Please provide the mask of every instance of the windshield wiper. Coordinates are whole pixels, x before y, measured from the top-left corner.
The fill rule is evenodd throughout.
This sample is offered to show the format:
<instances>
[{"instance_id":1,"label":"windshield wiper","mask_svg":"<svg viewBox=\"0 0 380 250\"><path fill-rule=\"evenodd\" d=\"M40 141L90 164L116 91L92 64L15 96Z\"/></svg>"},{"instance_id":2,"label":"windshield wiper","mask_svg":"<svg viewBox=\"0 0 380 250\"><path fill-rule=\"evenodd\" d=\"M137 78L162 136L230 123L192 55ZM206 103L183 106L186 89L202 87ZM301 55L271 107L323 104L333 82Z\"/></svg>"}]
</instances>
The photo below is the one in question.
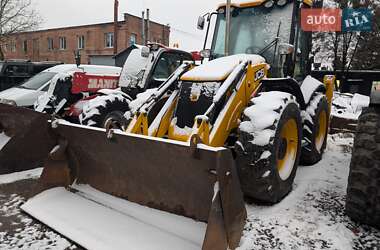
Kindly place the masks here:
<instances>
[{"instance_id":1,"label":"windshield wiper","mask_svg":"<svg viewBox=\"0 0 380 250\"><path fill-rule=\"evenodd\" d=\"M271 48L278 43L279 39L279 37L277 37L267 45L257 53L260 55L261 55L267 51Z\"/></svg>"},{"instance_id":2,"label":"windshield wiper","mask_svg":"<svg viewBox=\"0 0 380 250\"><path fill-rule=\"evenodd\" d=\"M282 22L280 20L277 31L277 35L275 39L267 45L260 51L259 50L259 55L261 55L267 51L268 50L275 45L276 47L274 53L274 57L277 49L278 40L279 42L280 38L280 34L281 26Z\"/></svg>"}]
</instances>

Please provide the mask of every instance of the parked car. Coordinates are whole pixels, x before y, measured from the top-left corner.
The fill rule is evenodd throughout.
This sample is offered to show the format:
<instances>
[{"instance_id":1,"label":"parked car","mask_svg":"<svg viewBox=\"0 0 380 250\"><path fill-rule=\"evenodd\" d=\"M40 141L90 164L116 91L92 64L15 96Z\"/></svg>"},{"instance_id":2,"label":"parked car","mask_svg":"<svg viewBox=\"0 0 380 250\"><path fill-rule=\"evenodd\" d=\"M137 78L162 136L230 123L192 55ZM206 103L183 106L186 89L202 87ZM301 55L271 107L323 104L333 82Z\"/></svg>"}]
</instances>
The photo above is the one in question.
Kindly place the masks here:
<instances>
[{"instance_id":1,"label":"parked car","mask_svg":"<svg viewBox=\"0 0 380 250\"><path fill-rule=\"evenodd\" d=\"M22 83L33 76L49 68L53 67L57 65L62 64L62 62L55 62L51 61L43 62L33 62L26 60L8 60L4 61L0 61L0 91L16 86Z\"/></svg>"},{"instance_id":2,"label":"parked car","mask_svg":"<svg viewBox=\"0 0 380 250\"><path fill-rule=\"evenodd\" d=\"M105 74L117 72L120 74L121 68L105 66L85 65L80 65L78 68L77 65L71 64L66 64L62 65L58 65L43 71L28 80L24 83L18 86L8 89L4 91L0 92L0 103L32 108L40 96L45 94L48 90L53 78L58 74L70 72L84 72L92 74L104 73Z\"/></svg>"}]
</instances>

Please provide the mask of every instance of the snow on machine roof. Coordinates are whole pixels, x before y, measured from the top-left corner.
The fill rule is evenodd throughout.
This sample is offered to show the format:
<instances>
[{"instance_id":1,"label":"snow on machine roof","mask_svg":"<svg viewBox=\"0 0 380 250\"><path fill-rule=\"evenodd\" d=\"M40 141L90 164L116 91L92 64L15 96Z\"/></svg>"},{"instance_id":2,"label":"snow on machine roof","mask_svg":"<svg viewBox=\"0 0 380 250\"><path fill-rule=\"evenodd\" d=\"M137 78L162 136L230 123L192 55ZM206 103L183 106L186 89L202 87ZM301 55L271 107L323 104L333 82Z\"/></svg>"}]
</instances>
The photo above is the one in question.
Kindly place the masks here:
<instances>
[{"instance_id":1,"label":"snow on machine roof","mask_svg":"<svg viewBox=\"0 0 380 250\"><path fill-rule=\"evenodd\" d=\"M88 65L82 65L78 66L74 64L61 64L63 65L58 65L45 70L44 72L62 73L71 72L83 71L88 73L91 74L110 75L115 76L119 76L121 72L121 68L120 67L108 66Z\"/></svg>"},{"instance_id":2,"label":"snow on machine roof","mask_svg":"<svg viewBox=\"0 0 380 250\"><path fill-rule=\"evenodd\" d=\"M184 74L181 78L181 80L186 81L222 81L226 79L240 62L244 60L250 60L253 65L263 63L265 63L265 59L261 56L257 55L240 54L234 55L226 57L219 58L208 62L201 65L195 68Z\"/></svg>"}]
</instances>

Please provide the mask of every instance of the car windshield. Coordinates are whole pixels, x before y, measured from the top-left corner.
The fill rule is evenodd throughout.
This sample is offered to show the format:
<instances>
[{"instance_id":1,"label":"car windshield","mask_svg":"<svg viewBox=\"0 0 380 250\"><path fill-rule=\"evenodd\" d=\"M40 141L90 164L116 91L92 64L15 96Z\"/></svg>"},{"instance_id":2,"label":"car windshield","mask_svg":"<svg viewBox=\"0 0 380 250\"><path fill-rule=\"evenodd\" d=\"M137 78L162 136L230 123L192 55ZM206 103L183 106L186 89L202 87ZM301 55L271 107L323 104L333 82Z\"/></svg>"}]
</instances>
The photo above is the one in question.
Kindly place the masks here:
<instances>
[{"instance_id":1,"label":"car windshield","mask_svg":"<svg viewBox=\"0 0 380 250\"><path fill-rule=\"evenodd\" d=\"M36 75L28 80L23 84L17 87L22 88L34 90L38 90L40 88L54 77L57 73L51 72L43 72Z\"/></svg>"},{"instance_id":2,"label":"car windshield","mask_svg":"<svg viewBox=\"0 0 380 250\"><path fill-rule=\"evenodd\" d=\"M263 6L252 7L248 8L236 8L232 11L229 55L244 53L251 54L261 54L268 60L267 56L274 55L274 50L275 46L271 46L268 49L267 46L276 41L277 33L280 27L279 42L288 43L290 34L293 4L288 4L283 7L275 6L271 8L267 8ZM226 16L223 9L218 13L212 50L213 57L216 58L224 56L225 46L225 36Z\"/></svg>"}]
</instances>

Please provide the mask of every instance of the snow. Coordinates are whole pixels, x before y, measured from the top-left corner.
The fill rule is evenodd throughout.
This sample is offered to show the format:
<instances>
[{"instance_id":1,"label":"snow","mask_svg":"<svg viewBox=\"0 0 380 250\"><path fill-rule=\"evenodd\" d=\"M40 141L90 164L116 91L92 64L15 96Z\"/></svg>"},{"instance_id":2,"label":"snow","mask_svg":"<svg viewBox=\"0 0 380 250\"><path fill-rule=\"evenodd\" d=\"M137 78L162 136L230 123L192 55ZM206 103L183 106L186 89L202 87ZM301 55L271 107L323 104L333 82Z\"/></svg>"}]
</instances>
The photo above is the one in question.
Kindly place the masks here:
<instances>
[{"instance_id":1,"label":"snow","mask_svg":"<svg viewBox=\"0 0 380 250\"><path fill-rule=\"evenodd\" d=\"M310 104L307 108L305 113L304 111L302 114L304 120L308 120L309 121L313 124L314 124L312 117L316 115L315 113L321 100L324 96L325 95L320 94L316 96L310 101ZM309 129L307 126L304 126L304 128L308 128ZM312 131L310 131L308 132L312 133Z\"/></svg>"},{"instance_id":2,"label":"snow","mask_svg":"<svg viewBox=\"0 0 380 250\"><path fill-rule=\"evenodd\" d=\"M380 241L380 230L353 222L346 216L344 210L347 180L349 169L351 149L353 142L353 134L335 134L328 137L327 149L321 162L313 166L299 166L292 192L278 204L270 206L246 204L248 216L242 238L238 250L267 249L325 249L338 250L379 249ZM5 188L0 187L0 249L63 249L76 249L73 245L65 239L20 212L19 207L25 202L25 198L12 192L8 194L4 193ZM103 204L108 200L107 195L102 194L98 196L98 192L87 191L91 187L74 185L81 195L94 200L90 195L96 195L97 200L101 199ZM17 228L14 235L6 229L6 224L8 220ZM144 241L150 241L150 235L142 235ZM109 231L103 235L111 235L114 231ZM74 224L83 220L83 215ZM173 231L178 231L173 227L167 227ZM144 212L139 209L131 210L137 212ZM71 214L75 215L80 212L75 211ZM97 229L102 230L103 224ZM85 214L91 214L86 209ZM61 204L65 207L69 203ZM115 226L122 223L118 221ZM263 173L267 175L271 173Z\"/></svg>"},{"instance_id":3,"label":"snow","mask_svg":"<svg viewBox=\"0 0 380 250\"><path fill-rule=\"evenodd\" d=\"M342 93L334 92L333 100L332 105L332 114L333 116L346 119L357 120L361 113L363 108L367 107L369 106L370 98L367 96L365 96L358 94Z\"/></svg>"},{"instance_id":4,"label":"snow","mask_svg":"<svg viewBox=\"0 0 380 250\"><path fill-rule=\"evenodd\" d=\"M198 100L201 94L209 98L213 97L216 98L217 93L221 86L221 83L219 82L210 82L204 83L194 82L191 87L190 98L190 99L194 100L192 99Z\"/></svg>"},{"instance_id":5,"label":"snow","mask_svg":"<svg viewBox=\"0 0 380 250\"><path fill-rule=\"evenodd\" d=\"M263 160L268 158L273 154L269 151L264 151L260 157L260 160Z\"/></svg>"},{"instance_id":6,"label":"snow","mask_svg":"<svg viewBox=\"0 0 380 250\"><path fill-rule=\"evenodd\" d=\"M125 98L130 99L131 99L131 97L122 91L120 87L116 89L101 89L97 91L97 93L104 94L104 95L117 94L123 95Z\"/></svg>"},{"instance_id":7,"label":"snow","mask_svg":"<svg viewBox=\"0 0 380 250\"><path fill-rule=\"evenodd\" d=\"M38 169L34 169L26 171L13 173L12 174L0 175L0 185L5 184L11 183L22 180L29 179L35 179L39 178L41 174L43 169L41 168L36 168Z\"/></svg>"},{"instance_id":8,"label":"snow","mask_svg":"<svg viewBox=\"0 0 380 250\"><path fill-rule=\"evenodd\" d=\"M8 143L11 138L9 137L3 132L4 133L0 133L0 150Z\"/></svg>"},{"instance_id":9,"label":"snow","mask_svg":"<svg viewBox=\"0 0 380 250\"><path fill-rule=\"evenodd\" d=\"M99 109L99 107L105 107L107 104L107 102L113 102L116 100L122 101L126 99L128 103L129 101L125 96L120 93L116 92L112 92L107 95L102 95L90 100L85 102L83 106L83 110L81 115L79 116L80 124L85 119L92 116L100 114ZM89 125L96 124L95 122L90 120L88 124Z\"/></svg>"},{"instance_id":10,"label":"snow","mask_svg":"<svg viewBox=\"0 0 380 250\"><path fill-rule=\"evenodd\" d=\"M323 83L316 79L310 76L307 76L304 80L301 86L301 90L303 94L306 105L307 104L309 103L312 96L315 92L315 91L320 85L324 86Z\"/></svg>"},{"instance_id":11,"label":"snow","mask_svg":"<svg viewBox=\"0 0 380 250\"><path fill-rule=\"evenodd\" d=\"M0 249L9 250L21 250L19 249L28 250L46 250L50 249L63 250L74 249L74 246L70 242L54 232L50 231L44 226L37 223L29 217L21 212L19 206L25 202L25 198L16 194L6 194L3 192L0 193L0 215L2 219L0 223Z\"/></svg>"},{"instance_id":12,"label":"snow","mask_svg":"<svg viewBox=\"0 0 380 250\"><path fill-rule=\"evenodd\" d=\"M129 106L132 113L135 113L147 100L157 92L158 88L154 88L152 89L148 89L144 92L137 95L136 99L130 102Z\"/></svg>"},{"instance_id":13,"label":"snow","mask_svg":"<svg viewBox=\"0 0 380 250\"><path fill-rule=\"evenodd\" d=\"M137 81L139 73L142 73L146 68L149 62L149 57L141 57L142 49L140 46L131 51L125 63L121 73L119 86L126 87L130 86L133 81Z\"/></svg>"},{"instance_id":14,"label":"snow","mask_svg":"<svg viewBox=\"0 0 380 250\"><path fill-rule=\"evenodd\" d=\"M214 187L214 192L212 200L214 202L216 198L219 193L220 189L219 182L217 182L219 181L215 182Z\"/></svg>"},{"instance_id":15,"label":"snow","mask_svg":"<svg viewBox=\"0 0 380 250\"><path fill-rule=\"evenodd\" d=\"M177 117L176 117L172 119L171 123L171 127L174 127L174 132L172 132L176 135L183 136L190 136L192 134L193 130L191 127L186 126L183 128L179 128L181 127L177 126Z\"/></svg>"},{"instance_id":16,"label":"snow","mask_svg":"<svg viewBox=\"0 0 380 250\"><path fill-rule=\"evenodd\" d=\"M271 206L246 205L248 217L243 236L241 240L239 250L264 249L330 249L344 250L355 249L378 249L380 242L380 232L372 228L360 225L351 221L344 213L345 196L350 158L350 147L353 143L353 135L347 134L337 134L328 138L328 147L322 161L314 166L307 167L299 166L292 192L278 204Z\"/></svg>"},{"instance_id":17,"label":"snow","mask_svg":"<svg viewBox=\"0 0 380 250\"><path fill-rule=\"evenodd\" d=\"M369 106L370 102L370 97L368 96L363 95L355 93L351 101L351 106L353 107L353 111L356 113L361 112L363 109L364 108Z\"/></svg>"},{"instance_id":18,"label":"snow","mask_svg":"<svg viewBox=\"0 0 380 250\"><path fill-rule=\"evenodd\" d=\"M122 68L113 66L109 66L93 65L80 65L78 69L77 67L77 71L82 71L87 73L91 75L96 75L103 76L107 75L108 76L120 76L120 75Z\"/></svg>"},{"instance_id":19,"label":"snow","mask_svg":"<svg viewBox=\"0 0 380 250\"><path fill-rule=\"evenodd\" d=\"M263 146L267 145L275 135L275 131L269 128L279 121L281 114L277 111L284 106L284 100L288 99L290 103L296 103L296 101L292 98L290 94L282 92L272 91L274 92L265 92L261 93L258 97L253 98L251 101L254 105L245 109L244 114L245 116L249 117L250 121L244 121L239 125L240 130L248 133L252 134L254 139L252 142L253 144Z\"/></svg>"},{"instance_id":20,"label":"snow","mask_svg":"<svg viewBox=\"0 0 380 250\"><path fill-rule=\"evenodd\" d=\"M50 155L56 154L55 153L60 149L60 145L57 145L51 150Z\"/></svg>"},{"instance_id":21,"label":"snow","mask_svg":"<svg viewBox=\"0 0 380 250\"><path fill-rule=\"evenodd\" d=\"M265 63L265 59L258 55L239 54L237 55L229 56L216 59L203 64L189 71L182 76L180 80L191 81L221 81L225 79L241 62L246 61L251 61L253 65L261 63Z\"/></svg>"},{"instance_id":22,"label":"snow","mask_svg":"<svg viewBox=\"0 0 380 250\"><path fill-rule=\"evenodd\" d=\"M34 217L53 228L60 233L72 239L87 249L124 249L127 245L129 249L149 250L158 249L166 250L173 249L200 249L206 232L206 224L183 217L146 207L102 193L88 186L82 186L74 185L73 188L79 191L75 194L63 188L56 188L48 190L34 197L21 207L25 211ZM145 237L149 234L149 240Z\"/></svg>"}]
</instances>

